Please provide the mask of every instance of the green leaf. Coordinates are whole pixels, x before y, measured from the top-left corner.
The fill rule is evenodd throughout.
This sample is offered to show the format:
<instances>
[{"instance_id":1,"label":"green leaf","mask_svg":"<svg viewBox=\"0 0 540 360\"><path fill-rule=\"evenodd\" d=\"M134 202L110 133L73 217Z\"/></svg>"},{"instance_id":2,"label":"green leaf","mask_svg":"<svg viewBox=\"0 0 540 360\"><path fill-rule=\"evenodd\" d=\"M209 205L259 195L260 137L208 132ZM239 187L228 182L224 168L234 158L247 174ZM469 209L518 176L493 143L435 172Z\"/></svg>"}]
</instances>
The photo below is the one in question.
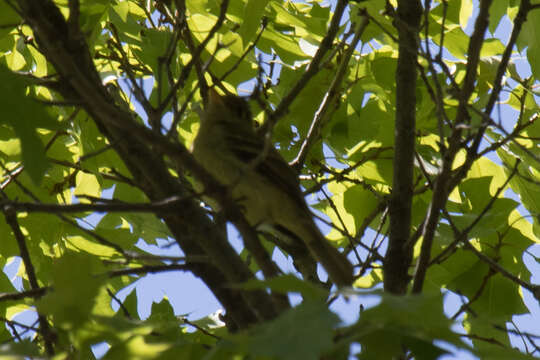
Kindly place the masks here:
<instances>
[{"instance_id":1,"label":"green leaf","mask_svg":"<svg viewBox=\"0 0 540 360\"><path fill-rule=\"evenodd\" d=\"M338 324L339 319L336 315L329 311L325 303L321 301L305 301L301 304L286 312L275 320L258 326L247 334L238 336L237 339L245 345L250 354L283 360L312 359L319 359L324 353L332 348L333 327Z\"/></svg>"},{"instance_id":2,"label":"green leaf","mask_svg":"<svg viewBox=\"0 0 540 360\"><path fill-rule=\"evenodd\" d=\"M11 25L13 26L20 22L21 20L16 11L7 2L4 2L0 3L0 25L3 29L7 25Z\"/></svg>"},{"instance_id":3,"label":"green leaf","mask_svg":"<svg viewBox=\"0 0 540 360\"><path fill-rule=\"evenodd\" d=\"M83 172L78 172L76 178L76 186L74 190L74 196L85 195L95 197L100 197L101 193L101 187L99 182L96 176L92 174L90 174Z\"/></svg>"},{"instance_id":4,"label":"green leaf","mask_svg":"<svg viewBox=\"0 0 540 360\"><path fill-rule=\"evenodd\" d=\"M45 314L50 314L54 319L56 324L66 329L75 329L81 327L88 319L95 304L95 299L101 285L102 279L96 276L98 267L95 259L83 254L68 252L57 260L53 266L53 272L54 290L38 301L38 309Z\"/></svg>"},{"instance_id":5,"label":"green leaf","mask_svg":"<svg viewBox=\"0 0 540 360\"><path fill-rule=\"evenodd\" d=\"M4 37L8 38L7 34L9 34L21 21L19 15L14 11L13 7L6 2L0 2L0 39L4 38ZM1 44L0 46L0 54L4 50Z\"/></svg>"},{"instance_id":6,"label":"green leaf","mask_svg":"<svg viewBox=\"0 0 540 360\"><path fill-rule=\"evenodd\" d=\"M138 300L137 293L134 288L125 299L123 303L123 307L127 310L131 317L139 318L138 317ZM118 316L124 317L125 316L121 308L117 313L117 317Z\"/></svg>"},{"instance_id":7,"label":"green leaf","mask_svg":"<svg viewBox=\"0 0 540 360\"><path fill-rule=\"evenodd\" d=\"M102 359L105 360L134 359L142 360L159 359L163 359L162 353L170 348L171 344L161 343L150 343L146 342L143 336L132 336L124 342L113 345Z\"/></svg>"},{"instance_id":8,"label":"green leaf","mask_svg":"<svg viewBox=\"0 0 540 360\"><path fill-rule=\"evenodd\" d=\"M355 280L354 285L355 288L366 289L370 289L374 287L376 285L382 282L383 276L382 270L380 269L374 269L370 271L369 272L369 273Z\"/></svg>"},{"instance_id":9,"label":"green leaf","mask_svg":"<svg viewBox=\"0 0 540 360\"><path fill-rule=\"evenodd\" d=\"M207 8L207 7L209 0L187 0L186 2L186 6L190 11L191 12L195 14L198 13L208 15Z\"/></svg>"},{"instance_id":10,"label":"green leaf","mask_svg":"<svg viewBox=\"0 0 540 360\"><path fill-rule=\"evenodd\" d=\"M35 357L39 357L40 353L38 345L30 339L26 338L19 341L8 344L3 345L0 349L0 357L5 360L17 360L30 358Z\"/></svg>"},{"instance_id":11,"label":"green leaf","mask_svg":"<svg viewBox=\"0 0 540 360\"><path fill-rule=\"evenodd\" d=\"M499 39L485 39L480 53L481 58L496 56L500 56L504 51L505 47Z\"/></svg>"},{"instance_id":12,"label":"green leaf","mask_svg":"<svg viewBox=\"0 0 540 360\"><path fill-rule=\"evenodd\" d=\"M459 23L462 29L466 29L469 19L472 15L473 9L473 1L471 0L461 0L461 4L459 16Z\"/></svg>"},{"instance_id":13,"label":"green leaf","mask_svg":"<svg viewBox=\"0 0 540 360\"><path fill-rule=\"evenodd\" d=\"M160 58L165 56L171 39L171 33L167 31L151 29L146 29L141 34L142 41L140 50L134 50L134 52L143 64L150 67L155 73L159 72Z\"/></svg>"},{"instance_id":14,"label":"green leaf","mask_svg":"<svg viewBox=\"0 0 540 360\"><path fill-rule=\"evenodd\" d=\"M531 67L532 74L536 79L540 79L540 65L538 60L540 57L540 34L538 30L538 25L540 22L540 13L537 11L530 11L527 16L527 20L524 25L521 33L520 38L523 38L528 47L527 50L527 58Z\"/></svg>"},{"instance_id":15,"label":"green leaf","mask_svg":"<svg viewBox=\"0 0 540 360\"><path fill-rule=\"evenodd\" d=\"M22 160L25 166L25 169L36 184L40 183L46 170L49 166L48 160L46 159L44 147L37 130L38 128L53 129L59 129L58 125L49 116L43 106L39 105L37 101L27 96L26 85L24 80L4 67L0 65L0 108L2 108L2 117L0 117L0 124L6 124L13 128L17 137L20 139L22 150Z\"/></svg>"},{"instance_id":16,"label":"green leaf","mask_svg":"<svg viewBox=\"0 0 540 360\"><path fill-rule=\"evenodd\" d=\"M247 47L250 41L254 39L255 35L256 35L261 22L261 20L265 12L265 9L270 0L248 0L244 8L244 21L240 28L238 32L243 40L244 47Z\"/></svg>"},{"instance_id":17,"label":"green leaf","mask_svg":"<svg viewBox=\"0 0 540 360\"><path fill-rule=\"evenodd\" d=\"M502 17L506 15L507 9L509 5L509 0L495 0L490 7L489 32L494 33L500 22Z\"/></svg>"},{"instance_id":18,"label":"green leaf","mask_svg":"<svg viewBox=\"0 0 540 360\"><path fill-rule=\"evenodd\" d=\"M0 241L0 254L2 258L2 264L9 258L13 256L19 255L19 249L17 245L16 241L12 234L12 230L5 221L5 217L1 215L0 220L0 233L5 234L4 241ZM3 289L0 291L7 291L7 289Z\"/></svg>"},{"instance_id":19,"label":"green leaf","mask_svg":"<svg viewBox=\"0 0 540 360\"><path fill-rule=\"evenodd\" d=\"M123 22L126 22L128 19L128 15L129 11L130 3L129 1L125 1L119 3L112 7L112 10L116 12L116 14L120 17Z\"/></svg>"},{"instance_id":20,"label":"green leaf","mask_svg":"<svg viewBox=\"0 0 540 360\"><path fill-rule=\"evenodd\" d=\"M67 247L79 251L83 251L87 253L105 258L110 258L115 255L119 255L117 251L109 247L88 239L86 236L67 236L66 239Z\"/></svg>"},{"instance_id":21,"label":"green leaf","mask_svg":"<svg viewBox=\"0 0 540 360\"><path fill-rule=\"evenodd\" d=\"M181 321L175 316L173 307L165 296L160 302L152 304L151 313L150 317L148 318L148 322L154 325L159 331L161 335L160 341L167 340L172 342L176 342L183 338L184 334L181 327Z\"/></svg>"},{"instance_id":22,"label":"green leaf","mask_svg":"<svg viewBox=\"0 0 540 360\"><path fill-rule=\"evenodd\" d=\"M360 342L364 347L361 355L361 359L386 359L401 353L404 345L409 346L416 356L426 359L436 359L435 355L445 351L430 344L435 340L441 340L460 348L468 349L467 345L463 343L458 335L453 333L450 329L452 322L444 316L442 298L439 294L431 295L396 296L384 294L379 305L362 312L360 318L355 326Z\"/></svg>"},{"instance_id":23,"label":"green leaf","mask_svg":"<svg viewBox=\"0 0 540 360\"><path fill-rule=\"evenodd\" d=\"M415 359L422 360L434 360L439 359L439 356L450 353L446 350L433 344L431 340L423 340L413 337L404 337L404 343L411 352L415 355Z\"/></svg>"},{"instance_id":24,"label":"green leaf","mask_svg":"<svg viewBox=\"0 0 540 360\"><path fill-rule=\"evenodd\" d=\"M516 360L533 360L538 358L532 355L528 355L521 352L515 348L506 347L502 347L498 345L493 345L491 346L487 346L483 348L478 350L478 354L480 359L501 360L505 360L509 359Z\"/></svg>"},{"instance_id":25,"label":"green leaf","mask_svg":"<svg viewBox=\"0 0 540 360\"><path fill-rule=\"evenodd\" d=\"M289 64L293 64L297 60L306 59L307 57L300 47L297 41L292 40L290 37L275 29L268 27L263 33L258 44L264 52L271 53L273 49L283 61Z\"/></svg>"},{"instance_id":26,"label":"green leaf","mask_svg":"<svg viewBox=\"0 0 540 360\"><path fill-rule=\"evenodd\" d=\"M344 199L343 203L345 211L353 216L355 220L355 228L359 230L364 220L374 211L378 205L378 201L373 194L373 193L360 185L349 187L343 195ZM353 229L349 229L350 232Z\"/></svg>"},{"instance_id":27,"label":"green leaf","mask_svg":"<svg viewBox=\"0 0 540 360\"><path fill-rule=\"evenodd\" d=\"M452 55L461 60L466 59L467 50L468 50L469 37L460 27L456 26L453 29L445 33L444 41L444 45ZM439 45L440 37L435 37L434 40Z\"/></svg>"}]
</instances>

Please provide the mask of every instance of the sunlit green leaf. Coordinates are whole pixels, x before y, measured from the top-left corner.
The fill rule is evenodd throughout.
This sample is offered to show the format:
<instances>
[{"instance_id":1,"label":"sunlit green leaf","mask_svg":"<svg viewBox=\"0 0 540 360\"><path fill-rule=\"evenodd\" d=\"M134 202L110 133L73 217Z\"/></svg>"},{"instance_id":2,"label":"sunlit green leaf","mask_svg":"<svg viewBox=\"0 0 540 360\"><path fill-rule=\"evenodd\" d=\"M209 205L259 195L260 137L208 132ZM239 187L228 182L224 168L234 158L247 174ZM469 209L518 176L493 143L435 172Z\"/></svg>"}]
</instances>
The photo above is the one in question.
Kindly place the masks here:
<instances>
[{"instance_id":1,"label":"sunlit green leaf","mask_svg":"<svg viewBox=\"0 0 540 360\"><path fill-rule=\"evenodd\" d=\"M82 326L90 314L95 303L95 299L102 281L100 278L95 276L96 266L93 259L85 255L70 252L58 259L54 265L53 272L54 290L49 293L39 301L38 308L42 311L51 314L57 323L66 329L72 329Z\"/></svg>"},{"instance_id":2,"label":"sunlit green leaf","mask_svg":"<svg viewBox=\"0 0 540 360\"><path fill-rule=\"evenodd\" d=\"M239 35L243 38L245 47L253 38L258 29L266 7L270 0L248 0L245 5L244 10L244 21L242 25L239 30Z\"/></svg>"},{"instance_id":3,"label":"sunlit green leaf","mask_svg":"<svg viewBox=\"0 0 540 360\"><path fill-rule=\"evenodd\" d=\"M43 107L38 104L36 100L28 97L25 89L26 85L22 78L14 74L4 67L0 65L0 105L3 110L3 115L0 119L0 123L6 124L13 128L17 136L21 140L22 154L22 160L25 165L25 169L30 175L33 181L39 183L48 166L42 141L38 135L37 128L59 128L50 117Z\"/></svg>"}]
</instances>

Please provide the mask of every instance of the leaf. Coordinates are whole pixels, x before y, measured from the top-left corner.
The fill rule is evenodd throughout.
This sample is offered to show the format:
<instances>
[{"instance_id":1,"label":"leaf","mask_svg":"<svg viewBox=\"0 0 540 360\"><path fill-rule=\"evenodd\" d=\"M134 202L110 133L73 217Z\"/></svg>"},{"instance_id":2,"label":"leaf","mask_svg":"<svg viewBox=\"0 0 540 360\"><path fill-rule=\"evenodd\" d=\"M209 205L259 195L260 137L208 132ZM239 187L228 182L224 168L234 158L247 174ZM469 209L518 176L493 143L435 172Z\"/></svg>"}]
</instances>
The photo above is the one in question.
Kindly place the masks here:
<instances>
[{"instance_id":1,"label":"leaf","mask_svg":"<svg viewBox=\"0 0 540 360\"><path fill-rule=\"evenodd\" d=\"M83 251L89 254L91 254L105 258L109 258L119 254L117 251L109 247L90 240L83 236L67 236L66 239L67 247L74 250L79 251Z\"/></svg>"},{"instance_id":2,"label":"leaf","mask_svg":"<svg viewBox=\"0 0 540 360\"><path fill-rule=\"evenodd\" d=\"M54 290L49 293L39 300L37 305L39 310L46 314L50 314L54 319L56 324L66 329L75 329L83 326L88 319L95 303L95 299L101 284L102 279L96 276L95 271L98 267L93 258L85 255L71 252L68 252L57 260L53 266L53 272Z\"/></svg>"},{"instance_id":3,"label":"leaf","mask_svg":"<svg viewBox=\"0 0 540 360\"><path fill-rule=\"evenodd\" d=\"M171 36L170 32L161 30L150 29L146 29L141 34L142 41L140 50L134 50L134 53L137 55L141 62L150 67L157 74L160 69L160 58L166 55L167 48L169 45Z\"/></svg>"},{"instance_id":4,"label":"leaf","mask_svg":"<svg viewBox=\"0 0 540 360\"><path fill-rule=\"evenodd\" d=\"M531 67L532 74L536 79L540 79L540 61L537 60L540 59L540 34L538 30L538 25L540 22L540 13L537 11L530 11L527 16L527 20L523 26L520 36L528 47L527 50L527 58Z\"/></svg>"},{"instance_id":5,"label":"leaf","mask_svg":"<svg viewBox=\"0 0 540 360\"><path fill-rule=\"evenodd\" d=\"M138 318L138 300L137 293L134 288L126 297L123 302L123 308L127 310L127 311L130 315L132 317ZM116 313L116 317L120 318L124 318L125 314L123 313L122 309L118 309L120 310Z\"/></svg>"},{"instance_id":6,"label":"leaf","mask_svg":"<svg viewBox=\"0 0 540 360\"><path fill-rule=\"evenodd\" d=\"M34 357L38 358L40 354L39 348L37 344L30 339L26 338L15 342L4 345L0 347L0 357L5 360L19 360L23 358L25 359Z\"/></svg>"},{"instance_id":7,"label":"leaf","mask_svg":"<svg viewBox=\"0 0 540 360\"><path fill-rule=\"evenodd\" d=\"M380 269L373 269L367 274L355 280L354 285L355 288L366 289L370 289L377 284L381 283L383 278L382 270Z\"/></svg>"},{"instance_id":8,"label":"leaf","mask_svg":"<svg viewBox=\"0 0 540 360\"><path fill-rule=\"evenodd\" d=\"M123 22L126 22L128 18L129 10L130 5L128 1L123 1L125 2L121 2L116 5L112 7L112 10L116 12L116 14L120 17Z\"/></svg>"},{"instance_id":9,"label":"leaf","mask_svg":"<svg viewBox=\"0 0 540 360\"><path fill-rule=\"evenodd\" d=\"M74 190L74 195L77 196L82 195L86 195L94 197L100 197L101 193L101 187L99 182L96 176L92 174L90 174L83 172L78 172L76 176L76 186ZM89 201L82 198L83 202L87 202Z\"/></svg>"},{"instance_id":10,"label":"leaf","mask_svg":"<svg viewBox=\"0 0 540 360\"><path fill-rule=\"evenodd\" d=\"M500 23L501 19L506 13L507 9L509 5L509 0L494 0L490 8L489 31L493 34Z\"/></svg>"},{"instance_id":11,"label":"leaf","mask_svg":"<svg viewBox=\"0 0 540 360\"><path fill-rule=\"evenodd\" d=\"M444 354L449 354L449 351L442 348L434 344L429 340L421 340L414 337L405 337L404 342L411 351L415 355L415 359L422 360L435 360L440 358L438 357Z\"/></svg>"},{"instance_id":12,"label":"leaf","mask_svg":"<svg viewBox=\"0 0 540 360\"><path fill-rule=\"evenodd\" d=\"M375 210L378 205L378 201L370 191L360 185L349 187L343 195L344 199L343 200L344 210L355 218L355 229L360 229L365 218ZM350 232L353 229L349 229Z\"/></svg>"},{"instance_id":13,"label":"leaf","mask_svg":"<svg viewBox=\"0 0 540 360\"><path fill-rule=\"evenodd\" d=\"M161 341L168 340L172 342L176 342L184 336L181 326L181 321L175 316L173 307L167 298L165 296L160 302L152 304L151 313L147 321L158 329L161 335Z\"/></svg>"},{"instance_id":14,"label":"leaf","mask_svg":"<svg viewBox=\"0 0 540 360\"><path fill-rule=\"evenodd\" d=\"M511 179L510 185L513 191L520 195L521 204L531 213L536 215L540 213L540 188L535 184L533 184L529 181L525 179L529 178L534 179L534 176L528 166L523 166L519 165L519 173L524 175L522 176L516 176ZM512 153L499 150L497 152L505 164L514 164L516 160ZM526 178L522 177L526 175Z\"/></svg>"},{"instance_id":15,"label":"leaf","mask_svg":"<svg viewBox=\"0 0 540 360\"><path fill-rule=\"evenodd\" d=\"M199 13L200 14L208 15L208 13L206 10L208 3L209 0L187 0L186 3L187 8L193 13L195 14Z\"/></svg>"},{"instance_id":16,"label":"leaf","mask_svg":"<svg viewBox=\"0 0 540 360\"><path fill-rule=\"evenodd\" d=\"M17 13L13 8L13 6L11 6L6 2L1 2L0 5L0 27L4 30L6 27L8 31L12 29L6 25L10 25L14 28L16 24L21 21L21 20Z\"/></svg>"},{"instance_id":17,"label":"leaf","mask_svg":"<svg viewBox=\"0 0 540 360\"><path fill-rule=\"evenodd\" d=\"M21 140L22 156L22 160L25 166L25 169L36 184L39 184L45 172L49 165L45 155L45 150L37 131L38 128L55 129L59 128L57 124L52 120L42 106L26 94L26 82L20 77L10 71L3 66L0 66L0 107L2 110L2 117L0 117L0 124L4 123L10 126L14 129L16 136Z\"/></svg>"},{"instance_id":18,"label":"leaf","mask_svg":"<svg viewBox=\"0 0 540 360\"><path fill-rule=\"evenodd\" d=\"M516 360L533 360L538 358L536 356L528 355L520 352L518 349L514 348L502 347L498 345L494 345L487 348L483 348L478 351L479 358L483 359L498 360L505 360L509 359Z\"/></svg>"},{"instance_id":19,"label":"leaf","mask_svg":"<svg viewBox=\"0 0 540 360\"><path fill-rule=\"evenodd\" d=\"M297 42L290 39L292 38L270 27L263 32L258 44L262 50L268 53L271 53L271 49L274 49L281 59L287 63L292 64L294 61L307 58L306 54L302 50Z\"/></svg>"},{"instance_id":20,"label":"leaf","mask_svg":"<svg viewBox=\"0 0 540 360\"><path fill-rule=\"evenodd\" d=\"M486 39L483 44L480 54L481 58L491 57L498 56L504 52L505 48L504 46L499 39Z\"/></svg>"},{"instance_id":21,"label":"leaf","mask_svg":"<svg viewBox=\"0 0 540 360\"><path fill-rule=\"evenodd\" d=\"M459 23L462 29L465 30L467 26L469 20L472 15L473 11L473 1L471 0L461 0L461 4L459 16Z\"/></svg>"},{"instance_id":22,"label":"leaf","mask_svg":"<svg viewBox=\"0 0 540 360\"><path fill-rule=\"evenodd\" d=\"M105 360L133 359L133 360L154 359L163 359L161 356L162 352L168 350L171 346L170 344L162 343L149 343L145 341L144 337L139 335L131 337L124 342L113 345L102 359Z\"/></svg>"},{"instance_id":23,"label":"leaf","mask_svg":"<svg viewBox=\"0 0 540 360\"><path fill-rule=\"evenodd\" d=\"M319 359L322 354L332 348L333 327L339 322L338 316L329 311L324 301L306 301L294 308L289 310L275 320L258 326L247 334L238 336L237 341L243 342L250 354L269 357L282 360L295 360L299 359L312 360Z\"/></svg>"},{"instance_id":24,"label":"leaf","mask_svg":"<svg viewBox=\"0 0 540 360\"><path fill-rule=\"evenodd\" d=\"M250 41L254 39L260 24L265 11L265 9L270 0L248 0L244 8L244 21L240 28L238 32L243 40L244 47L247 47Z\"/></svg>"},{"instance_id":25,"label":"leaf","mask_svg":"<svg viewBox=\"0 0 540 360\"><path fill-rule=\"evenodd\" d=\"M462 60L466 59L467 50L468 50L467 46L469 42L469 37L460 27L456 27L453 29L445 33L444 42L444 47L446 47L451 54L457 58ZM437 36L434 40L437 44L439 44Z\"/></svg>"},{"instance_id":26,"label":"leaf","mask_svg":"<svg viewBox=\"0 0 540 360\"><path fill-rule=\"evenodd\" d=\"M16 241L12 234L12 230L6 222L4 216L0 216L0 233L5 234L4 241L0 241L0 254L2 258L2 266L5 261L13 256L19 255L19 249L17 245ZM7 291L2 285L2 291Z\"/></svg>"},{"instance_id":27,"label":"leaf","mask_svg":"<svg viewBox=\"0 0 540 360\"><path fill-rule=\"evenodd\" d=\"M467 345L462 341L458 335L453 333L450 329L452 322L444 316L442 298L439 294L433 295L418 295L398 296L383 294L380 304L362 312L359 320L354 326L358 330L357 335L360 339L360 343L365 346L361 359L385 359L397 355L402 352L402 345L407 345L417 355L425 359L436 359L435 355L446 351L430 344L435 340L442 340L460 348L468 349Z\"/></svg>"}]
</instances>

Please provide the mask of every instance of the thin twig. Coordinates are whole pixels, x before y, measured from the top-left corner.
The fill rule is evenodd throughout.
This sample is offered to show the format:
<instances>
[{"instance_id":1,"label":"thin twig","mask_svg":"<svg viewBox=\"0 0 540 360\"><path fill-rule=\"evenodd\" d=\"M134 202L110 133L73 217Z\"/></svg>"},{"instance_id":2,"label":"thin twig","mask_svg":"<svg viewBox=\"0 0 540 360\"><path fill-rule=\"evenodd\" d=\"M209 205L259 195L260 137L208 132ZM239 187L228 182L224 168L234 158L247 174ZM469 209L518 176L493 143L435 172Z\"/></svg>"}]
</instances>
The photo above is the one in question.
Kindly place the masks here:
<instances>
[{"instance_id":1,"label":"thin twig","mask_svg":"<svg viewBox=\"0 0 540 360\"><path fill-rule=\"evenodd\" d=\"M30 257L30 256L25 239L18 222L16 213L8 204L1 207L6 220L6 222L12 230L17 243L22 261L25 267L26 273L31 289L35 291L40 291L41 289L37 280L35 269ZM45 316L38 312L38 316L40 327L40 333L42 334L45 347L47 354L50 356L54 355L54 344L56 336L50 326Z\"/></svg>"},{"instance_id":2,"label":"thin twig","mask_svg":"<svg viewBox=\"0 0 540 360\"><path fill-rule=\"evenodd\" d=\"M120 246L115 244L94 232L86 228L81 226L75 221L59 213L54 214L65 222L71 225L87 234L95 239L99 243L103 245L107 246L117 251L121 254L124 254L124 249ZM25 194L37 203L41 203L40 202L39 198L35 195L14 176L12 175L10 177L10 181L13 181L21 190ZM0 162L0 167L10 174L13 174L6 168L4 164ZM9 201L6 197L3 201Z\"/></svg>"},{"instance_id":3,"label":"thin twig","mask_svg":"<svg viewBox=\"0 0 540 360\"><path fill-rule=\"evenodd\" d=\"M208 336L212 337L216 339L221 340L221 337L218 336L209 332L205 329L198 325L188 320L187 318L183 317L180 319L186 324L191 326L200 331L204 334Z\"/></svg>"},{"instance_id":4,"label":"thin twig","mask_svg":"<svg viewBox=\"0 0 540 360\"><path fill-rule=\"evenodd\" d=\"M240 65L247 55L249 53L254 49L266 28L268 21L266 18L263 18L261 29L260 28L259 32L254 40L237 60L231 67L230 69L226 71L223 75L219 77L219 82L221 82L225 79Z\"/></svg>"},{"instance_id":5,"label":"thin twig","mask_svg":"<svg viewBox=\"0 0 540 360\"><path fill-rule=\"evenodd\" d=\"M151 124L154 124L154 118L156 115L156 111L150 103L146 97L143 90L136 81L136 77L131 68L131 64L129 62L129 58L122 46L122 42L119 35L118 31L116 27L113 23L109 22L109 27L113 36L115 40L113 43L115 47L120 54L120 59L124 66L124 69L127 75L130 80L131 85L134 91L133 92L137 100L141 105L145 111Z\"/></svg>"},{"instance_id":6,"label":"thin twig","mask_svg":"<svg viewBox=\"0 0 540 360\"><path fill-rule=\"evenodd\" d=\"M128 268L124 269L114 270L106 272L106 275L111 278L123 276L128 275L138 275L152 273L156 273L174 271L189 271L190 265L188 264L172 264L168 265L147 265L139 267Z\"/></svg>"},{"instance_id":7,"label":"thin twig","mask_svg":"<svg viewBox=\"0 0 540 360\"><path fill-rule=\"evenodd\" d=\"M5 301L15 301L24 299L29 298L38 298L42 297L45 293L51 289L50 287L40 287L42 288L33 289L20 292L10 293L0 293L0 302Z\"/></svg>"},{"instance_id":8,"label":"thin twig","mask_svg":"<svg viewBox=\"0 0 540 360\"><path fill-rule=\"evenodd\" d=\"M106 290L109 296L118 304L120 308L123 312L126 318L131 320L133 319L128 310L125 306L123 302L118 299L111 289L107 288Z\"/></svg>"},{"instance_id":9,"label":"thin twig","mask_svg":"<svg viewBox=\"0 0 540 360\"><path fill-rule=\"evenodd\" d=\"M304 73L292 88L283 98L269 118L270 128L274 126L272 125L287 112L289 107L301 91L307 84L320 70L320 65L323 60L325 55L332 47L333 42L338 32L341 20L348 3L348 0L338 0L334 12L329 28L312 60Z\"/></svg>"},{"instance_id":10,"label":"thin twig","mask_svg":"<svg viewBox=\"0 0 540 360\"><path fill-rule=\"evenodd\" d=\"M369 22L364 10L361 14L361 19L358 23L354 25L354 38L346 51L334 77L317 111L311 124L306 137L300 148L298 155L290 164L295 170L299 171L303 166L309 151L311 147L318 138L329 108L336 103L340 95L339 89L346 74L349 68L349 62L363 33Z\"/></svg>"},{"instance_id":11,"label":"thin twig","mask_svg":"<svg viewBox=\"0 0 540 360\"><path fill-rule=\"evenodd\" d=\"M484 291L488 283L490 278L497 274L489 267L487 274L485 274L479 287L473 295L465 302L462 305L450 318L452 320L456 320L460 314L470 308L471 304L478 300Z\"/></svg>"},{"instance_id":12,"label":"thin twig","mask_svg":"<svg viewBox=\"0 0 540 360\"><path fill-rule=\"evenodd\" d=\"M173 197L160 201L149 203L130 203L118 202L102 204L56 204L34 203L9 201L0 201L0 205L9 206L16 212L35 212L58 213L69 213L92 212L100 213L105 212L137 212L160 213L170 213L176 211L186 200L190 200L195 196L190 196L185 198Z\"/></svg>"}]
</instances>

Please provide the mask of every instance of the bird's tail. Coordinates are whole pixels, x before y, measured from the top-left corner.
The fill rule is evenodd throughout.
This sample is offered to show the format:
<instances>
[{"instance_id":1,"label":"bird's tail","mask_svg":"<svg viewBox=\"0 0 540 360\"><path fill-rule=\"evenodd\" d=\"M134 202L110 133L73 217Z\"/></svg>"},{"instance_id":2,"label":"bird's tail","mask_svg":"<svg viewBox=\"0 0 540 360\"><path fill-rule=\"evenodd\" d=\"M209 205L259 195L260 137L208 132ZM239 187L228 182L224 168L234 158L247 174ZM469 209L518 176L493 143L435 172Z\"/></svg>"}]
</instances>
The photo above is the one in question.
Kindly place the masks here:
<instances>
[{"instance_id":1,"label":"bird's tail","mask_svg":"<svg viewBox=\"0 0 540 360\"><path fill-rule=\"evenodd\" d=\"M294 233L298 234L316 260L321 263L332 281L339 286L351 286L353 282L353 267L344 254L341 253L334 247L324 237L311 219L308 221L299 221Z\"/></svg>"}]
</instances>

